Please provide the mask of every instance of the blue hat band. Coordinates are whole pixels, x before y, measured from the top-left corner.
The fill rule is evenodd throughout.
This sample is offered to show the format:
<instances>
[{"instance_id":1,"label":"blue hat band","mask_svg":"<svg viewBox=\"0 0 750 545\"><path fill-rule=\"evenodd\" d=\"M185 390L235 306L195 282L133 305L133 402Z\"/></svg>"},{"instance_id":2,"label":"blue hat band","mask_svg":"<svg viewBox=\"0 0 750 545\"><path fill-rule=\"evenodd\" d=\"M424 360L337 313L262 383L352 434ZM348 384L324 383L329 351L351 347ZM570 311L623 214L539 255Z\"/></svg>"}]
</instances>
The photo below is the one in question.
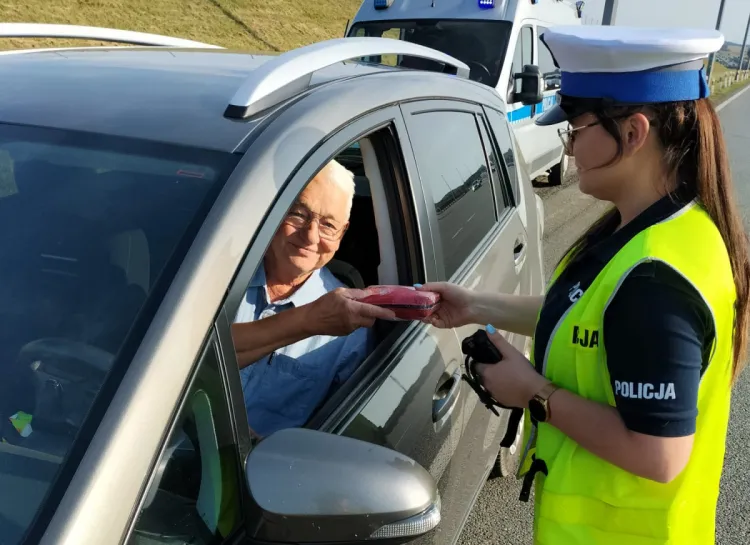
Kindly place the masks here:
<instances>
[{"instance_id":1,"label":"blue hat band","mask_svg":"<svg viewBox=\"0 0 750 545\"><path fill-rule=\"evenodd\" d=\"M623 73L581 73L561 72L561 94L579 98L607 98L620 103L642 104L696 100L708 97L710 93L703 66L698 70L685 70L647 71Z\"/></svg>"}]
</instances>

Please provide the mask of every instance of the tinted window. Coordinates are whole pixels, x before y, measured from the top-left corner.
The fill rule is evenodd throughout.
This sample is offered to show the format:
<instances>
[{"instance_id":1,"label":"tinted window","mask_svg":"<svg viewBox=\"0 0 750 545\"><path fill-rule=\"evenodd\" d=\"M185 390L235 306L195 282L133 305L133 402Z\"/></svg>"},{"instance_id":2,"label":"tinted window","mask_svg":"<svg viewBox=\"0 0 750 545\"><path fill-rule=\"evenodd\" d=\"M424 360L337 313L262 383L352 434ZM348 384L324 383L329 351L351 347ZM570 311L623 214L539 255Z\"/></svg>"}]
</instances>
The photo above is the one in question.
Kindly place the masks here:
<instances>
[{"instance_id":1,"label":"tinted window","mask_svg":"<svg viewBox=\"0 0 750 545\"><path fill-rule=\"evenodd\" d=\"M227 400L214 343L211 344L201 363L196 377L186 398L175 428L167 442L165 450L156 468L154 477L128 545L150 545L158 543L201 545L218 544L238 527L241 520L240 475L237 450L231 427L231 419L227 405Z\"/></svg>"},{"instance_id":2,"label":"tinted window","mask_svg":"<svg viewBox=\"0 0 750 545\"><path fill-rule=\"evenodd\" d=\"M495 139L496 144L499 148L505 167L504 171L509 181L513 194L513 203L520 203L520 189L516 166L516 158L512 142L510 129L505 117L500 113L487 107L486 111L488 120L492 129Z\"/></svg>"},{"instance_id":3,"label":"tinted window","mask_svg":"<svg viewBox=\"0 0 750 545\"><path fill-rule=\"evenodd\" d=\"M429 187L436 210L441 239L446 277L450 277L476 247L496 222L495 204L488 168L479 134L475 116L470 113L447 111L435 111L412 115L410 135L422 184Z\"/></svg>"},{"instance_id":4,"label":"tinted window","mask_svg":"<svg viewBox=\"0 0 750 545\"><path fill-rule=\"evenodd\" d=\"M547 46L539 39L537 40L538 56L538 63L540 70L543 75L545 84L545 90L559 89L560 85L560 80L561 76L560 71L556 66L553 58ZM541 36L547 29L543 27L537 27L538 36Z\"/></svg>"},{"instance_id":5,"label":"tinted window","mask_svg":"<svg viewBox=\"0 0 750 545\"><path fill-rule=\"evenodd\" d=\"M185 252L181 243L196 231L191 226L225 178L230 156L141 142L35 128L0 125L0 356L0 406L3 441L34 455L15 455L12 449L0 451L0 487L6 496L18 498L19 504L0 503L0 543L15 543L35 515L110 371L125 362L139 340L131 329L148 298L156 298L174 270L167 262ZM145 310L138 325L143 326L150 320ZM66 469L76 464L69 459Z\"/></svg>"},{"instance_id":6,"label":"tinted window","mask_svg":"<svg viewBox=\"0 0 750 545\"><path fill-rule=\"evenodd\" d=\"M505 55L512 26L510 22L501 21L453 20L422 20L412 21L364 22L355 24L350 31L350 36L361 37L381 37L396 38L432 48L452 56L466 63L470 68L470 79L484 83L493 87L497 84ZM397 64L401 66L424 70L442 71L443 64L432 61L411 57L401 57ZM389 58L367 57L365 61L389 64L394 64Z\"/></svg>"},{"instance_id":7,"label":"tinted window","mask_svg":"<svg viewBox=\"0 0 750 545\"><path fill-rule=\"evenodd\" d=\"M496 146L489 135L487 121L481 117L479 119L479 128L484 142L491 174L494 191L496 197L499 214L501 214L505 208L512 205L513 199L510 193L510 189L506 182L506 178L501 168L501 162L498 158L495 150Z\"/></svg>"}]
</instances>

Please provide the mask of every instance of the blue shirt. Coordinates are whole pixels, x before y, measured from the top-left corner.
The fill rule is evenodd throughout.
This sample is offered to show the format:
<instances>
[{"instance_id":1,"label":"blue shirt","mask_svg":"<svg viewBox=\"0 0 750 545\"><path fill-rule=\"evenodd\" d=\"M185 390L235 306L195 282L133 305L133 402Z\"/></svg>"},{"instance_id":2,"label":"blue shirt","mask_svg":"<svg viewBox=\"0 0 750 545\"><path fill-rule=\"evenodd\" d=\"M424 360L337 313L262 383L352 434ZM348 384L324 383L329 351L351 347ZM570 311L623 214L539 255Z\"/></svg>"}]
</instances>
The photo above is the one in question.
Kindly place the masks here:
<instances>
[{"instance_id":1,"label":"blue shirt","mask_svg":"<svg viewBox=\"0 0 750 545\"><path fill-rule=\"evenodd\" d=\"M303 426L334 386L343 383L366 358L374 344L374 338L370 328L359 328L347 336L316 336L305 339L277 350L272 354L240 370L244 399L250 427L257 435L264 437L280 429ZM266 288L265 271L261 265L252 280L236 315L235 322L248 322L264 318L291 308L310 303L334 289L344 286L331 272L324 268L315 271L299 289L286 299L270 303Z\"/></svg>"}]
</instances>

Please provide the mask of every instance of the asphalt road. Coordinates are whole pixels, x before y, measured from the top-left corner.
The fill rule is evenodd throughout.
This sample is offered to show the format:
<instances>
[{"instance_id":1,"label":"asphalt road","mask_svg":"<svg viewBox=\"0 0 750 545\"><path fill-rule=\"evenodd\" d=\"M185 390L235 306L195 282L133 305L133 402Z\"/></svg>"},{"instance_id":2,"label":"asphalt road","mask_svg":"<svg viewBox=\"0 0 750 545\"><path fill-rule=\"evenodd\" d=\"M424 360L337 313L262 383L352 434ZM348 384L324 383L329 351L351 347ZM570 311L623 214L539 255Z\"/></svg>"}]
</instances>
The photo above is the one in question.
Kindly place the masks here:
<instances>
[{"instance_id":1,"label":"asphalt road","mask_svg":"<svg viewBox=\"0 0 750 545\"><path fill-rule=\"evenodd\" d=\"M750 438L750 368L735 385L722 484L717 517L717 545L745 545L750 543ZM532 501L526 504L517 500L521 485L514 478L489 481L480 495L459 541L459 545L530 545L532 541ZM606 205L578 192L573 173L569 173L568 179L561 187L537 189L544 201L546 214L545 253L545 267L548 275L567 247L606 209ZM750 231L750 127L750 90L723 106L719 114L727 141L736 191L745 221L746 230Z\"/></svg>"}]
</instances>

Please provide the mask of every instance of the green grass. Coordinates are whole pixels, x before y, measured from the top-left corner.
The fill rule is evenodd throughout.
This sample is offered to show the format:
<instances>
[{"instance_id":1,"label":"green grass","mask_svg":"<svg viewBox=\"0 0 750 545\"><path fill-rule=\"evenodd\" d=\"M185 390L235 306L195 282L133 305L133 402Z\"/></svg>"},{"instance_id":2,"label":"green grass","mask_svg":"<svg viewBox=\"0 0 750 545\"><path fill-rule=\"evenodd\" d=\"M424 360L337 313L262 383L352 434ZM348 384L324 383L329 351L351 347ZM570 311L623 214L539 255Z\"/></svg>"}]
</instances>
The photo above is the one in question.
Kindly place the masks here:
<instances>
[{"instance_id":1,"label":"green grass","mask_svg":"<svg viewBox=\"0 0 750 545\"><path fill-rule=\"evenodd\" d=\"M2 22L27 22L90 25L161 34L207 42L229 48L257 52L284 51L325 39L343 36L347 20L353 18L360 4L359 0L109 0L0 0L0 11ZM39 39L0 39L0 49L83 46L104 44L83 40Z\"/></svg>"},{"instance_id":2,"label":"green grass","mask_svg":"<svg viewBox=\"0 0 750 545\"><path fill-rule=\"evenodd\" d=\"M748 79L743 81L737 82L723 89L717 89L711 92L711 99L714 104L719 104L747 86L750 85L750 79Z\"/></svg>"},{"instance_id":3,"label":"green grass","mask_svg":"<svg viewBox=\"0 0 750 545\"><path fill-rule=\"evenodd\" d=\"M712 79L717 79L722 77L727 74L731 70L726 67L718 62L715 62L713 68Z\"/></svg>"},{"instance_id":4,"label":"green grass","mask_svg":"<svg viewBox=\"0 0 750 545\"><path fill-rule=\"evenodd\" d=\"M362 0L27 0L0 0L0 19L4 22L27 22L87 25L155 33L207 42L233 49L257 52L273 52L284 51L326 39L343 36L347 21L353 18ZM86 40L54 39L0 39L0 49L102 45L113 45ZM741 83L714 93L714 100L720 100L732 94L748 82ZM712 79L718 79L728 72L727 68L716 62Z\"/></svg>"}]
</instances>

